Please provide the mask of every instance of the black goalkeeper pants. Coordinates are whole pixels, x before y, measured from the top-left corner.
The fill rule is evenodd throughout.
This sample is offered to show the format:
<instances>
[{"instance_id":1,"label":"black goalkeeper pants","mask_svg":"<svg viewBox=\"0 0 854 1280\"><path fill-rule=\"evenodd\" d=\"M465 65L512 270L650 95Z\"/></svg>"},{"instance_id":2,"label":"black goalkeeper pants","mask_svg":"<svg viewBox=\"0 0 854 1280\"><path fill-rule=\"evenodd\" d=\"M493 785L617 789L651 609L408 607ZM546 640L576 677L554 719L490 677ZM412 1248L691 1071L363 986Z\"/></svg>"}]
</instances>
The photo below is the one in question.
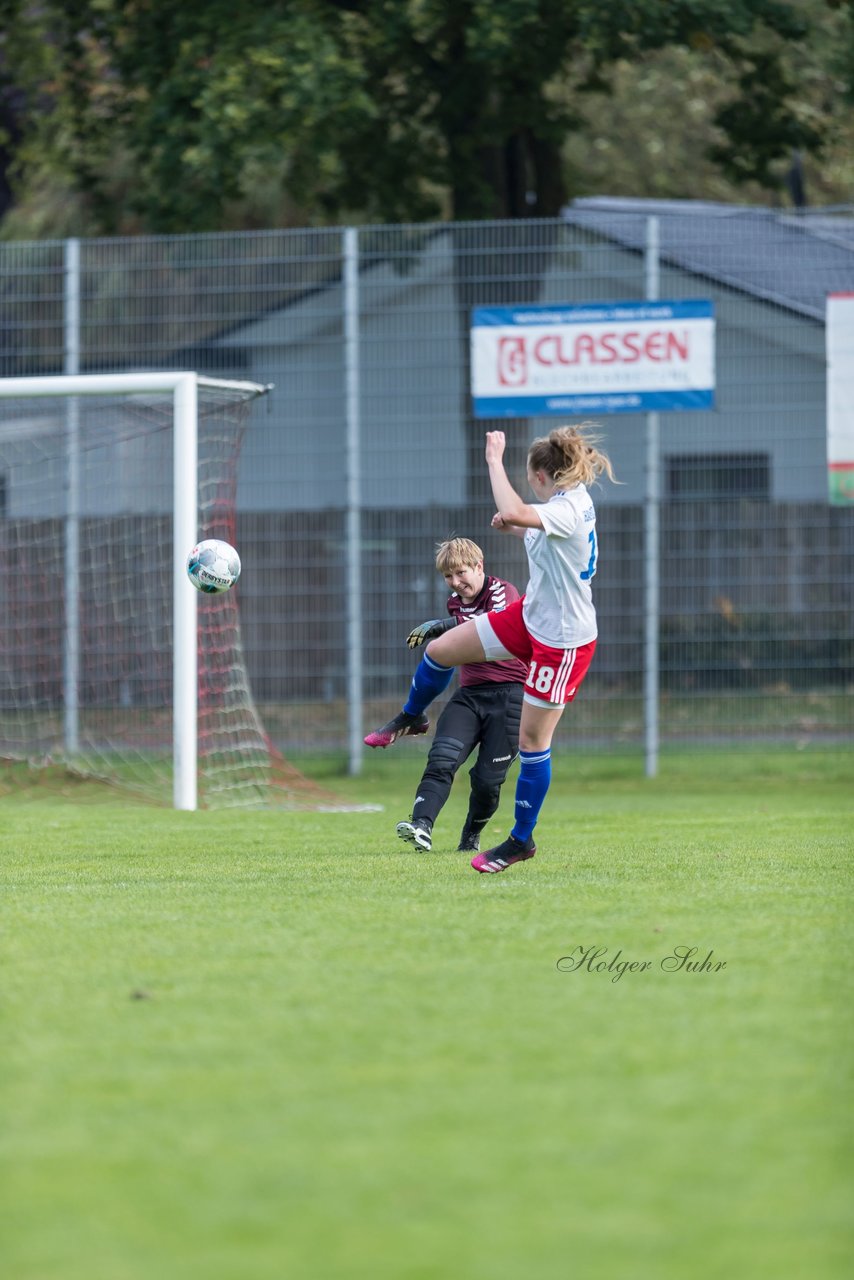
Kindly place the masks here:
<instances>
[{"instance_id":1,"label":"black goalkeeper pants","mask_svg":"<svg viewBox=\"0 0 854 1280\"><path fill-rule=\"evenodd\" d=\"M477 757L470 771L471 787L467 824L479 831L497 810L502 785L510 765L518 753L523 687L522 683L491 682L459 687L441 713L413 807L413 818L426 818L434 822L447 799L456 773L478 747Z\"/></svg>"}]
</instances>

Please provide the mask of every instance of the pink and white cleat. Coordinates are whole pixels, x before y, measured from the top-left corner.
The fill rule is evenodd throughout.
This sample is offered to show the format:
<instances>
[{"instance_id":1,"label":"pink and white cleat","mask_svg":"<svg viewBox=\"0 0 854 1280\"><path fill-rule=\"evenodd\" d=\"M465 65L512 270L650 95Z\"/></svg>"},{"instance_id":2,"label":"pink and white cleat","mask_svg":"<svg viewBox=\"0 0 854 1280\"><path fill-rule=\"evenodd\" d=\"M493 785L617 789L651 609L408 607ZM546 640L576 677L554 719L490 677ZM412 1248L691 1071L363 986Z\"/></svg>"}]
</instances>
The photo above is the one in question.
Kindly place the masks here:
<instances>
[{"instance_id":1,"label":"pink and white cleat","mask_svg":"<svg viewBox=\"0 0 854 1280\"><path fill-rule=\"evenodd\" d=\"M498 846L477 855L471 861L471 867L481 873L500 873L513 864L531 859L536 854L536 847L530 837L524 844L511 835Z\"/></svg>"}]
</instances>

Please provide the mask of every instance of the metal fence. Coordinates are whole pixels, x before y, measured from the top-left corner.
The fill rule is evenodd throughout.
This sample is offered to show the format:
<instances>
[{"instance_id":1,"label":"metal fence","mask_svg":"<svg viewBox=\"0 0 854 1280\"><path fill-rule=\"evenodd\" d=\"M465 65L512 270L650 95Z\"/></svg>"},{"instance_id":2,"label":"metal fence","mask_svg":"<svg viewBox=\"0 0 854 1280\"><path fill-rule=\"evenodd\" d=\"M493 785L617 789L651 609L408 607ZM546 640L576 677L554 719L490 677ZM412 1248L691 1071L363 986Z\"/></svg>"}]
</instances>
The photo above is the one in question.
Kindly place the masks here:
<instances>
[{"instance_id":1,"label":"metal fence","mask_svg":"<svg viewBox=\"0 0 854 1280\"><path fill-rule=\"evenodd\" d=\"M625 301L650 296L649 226L656 228L655 288L662 299L710 298L717 318L717 392L713 411L661 413L651 454L649 419L639 412L597 416L620 483L596 492L602 554L594 587L601 640L592 673L558 733L562 748L647 750L648 767L653 744L833 743L854 738L854 508L828 503L824 311L827 293L854 291L854 220L847 211L790 215L764 210L587 201L555 220L0 244L0 376L179 368L275 384L275 392L254 410L239 466L237 536L244 567L240 591L244 645L254 695L273 738L287 753L347 749L356 768L361 734L400 705L414 662L402 640L413 623L443 612L446 592L433 567L433 544L452 533L473 537L485 550L487 569L526 585L522 545L489 529L492 507L482 459L483 431L496 424L507 430L510 475L523 487L526 447L561 418L506 419L497 424L473 417L469 380L469 322L474 306ZM15 497L0 474L0 520L13 514Z\"/></svg>"}]
</instances>

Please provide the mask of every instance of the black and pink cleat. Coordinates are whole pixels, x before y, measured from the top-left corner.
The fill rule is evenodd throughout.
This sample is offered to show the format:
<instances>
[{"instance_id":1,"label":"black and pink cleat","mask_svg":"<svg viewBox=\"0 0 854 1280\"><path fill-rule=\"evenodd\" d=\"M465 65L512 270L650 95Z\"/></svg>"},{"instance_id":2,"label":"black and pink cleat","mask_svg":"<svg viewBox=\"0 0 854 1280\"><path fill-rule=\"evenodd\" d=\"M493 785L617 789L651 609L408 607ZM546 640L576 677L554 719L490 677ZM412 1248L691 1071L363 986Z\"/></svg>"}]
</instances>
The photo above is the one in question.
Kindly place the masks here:
<instances>
[{"instance_id":1,"label":"black and pink cleat","mask_svg":"<svg viewBox=\"0 0 854 1280\"><path fill-rule=\"evenodd\" d=\"M402 711L391 720L379 729L365 736L364 743L368 746L374 748L385 748L389 746L402 736L412 736L424 734L429 730L429 717L424 713L412 715Z\"/></svg>"},{"instance_id":2,"label":"black and pink cleat","mask_svg":"<svg viewBox=\"0 0 854 1280\"><path fill-rule=\"evenodd\" d=\"M471 861L471 867L481 873L499 873L516 863L532 859L536 852L536 847L530 837L524 844L511 835L503 842L494 848L478 854Z\"/></svg>"}]
</instances>

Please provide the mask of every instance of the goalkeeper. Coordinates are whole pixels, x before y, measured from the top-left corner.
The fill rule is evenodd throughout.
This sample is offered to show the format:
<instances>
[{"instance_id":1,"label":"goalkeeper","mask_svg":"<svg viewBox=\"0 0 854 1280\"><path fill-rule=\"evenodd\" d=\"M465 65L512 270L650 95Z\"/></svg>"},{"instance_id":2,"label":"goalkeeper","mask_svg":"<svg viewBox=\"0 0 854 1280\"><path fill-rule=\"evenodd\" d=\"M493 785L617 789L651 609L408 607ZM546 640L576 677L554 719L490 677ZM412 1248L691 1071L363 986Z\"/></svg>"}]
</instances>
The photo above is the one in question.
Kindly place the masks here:
<instances>
[{"instance_id":1,"label":"goalkeeper","mask_svg":"<svg viewBox=\"0 0 854 1280\"><path fill-rule=\"evenodd\" d=\"M527 666L522 660L510 659L505 661L477 662L461 665L459 686L440 715L426 766L416 793L411 819L396 825L399 837L419 850L431 850L433 826L448 797L456 772L478 746L477 758L470 772L471 786L469 808L458 846L459 851L478 853L481 832L497 810L501 788L511 763L518 755L520 717ZM407 644L413 649L474 616L500 610L520 598L516 587L502 579L485 574L482 549L469 539L453 538L438 544L435 564L451 591L447 604L448 618L425 621L408 633ZM400 716L363 739L369 747L386 747L405 734L427 732L427 716L422 725L399 726Z\"/></svg>"}]
</instances>

